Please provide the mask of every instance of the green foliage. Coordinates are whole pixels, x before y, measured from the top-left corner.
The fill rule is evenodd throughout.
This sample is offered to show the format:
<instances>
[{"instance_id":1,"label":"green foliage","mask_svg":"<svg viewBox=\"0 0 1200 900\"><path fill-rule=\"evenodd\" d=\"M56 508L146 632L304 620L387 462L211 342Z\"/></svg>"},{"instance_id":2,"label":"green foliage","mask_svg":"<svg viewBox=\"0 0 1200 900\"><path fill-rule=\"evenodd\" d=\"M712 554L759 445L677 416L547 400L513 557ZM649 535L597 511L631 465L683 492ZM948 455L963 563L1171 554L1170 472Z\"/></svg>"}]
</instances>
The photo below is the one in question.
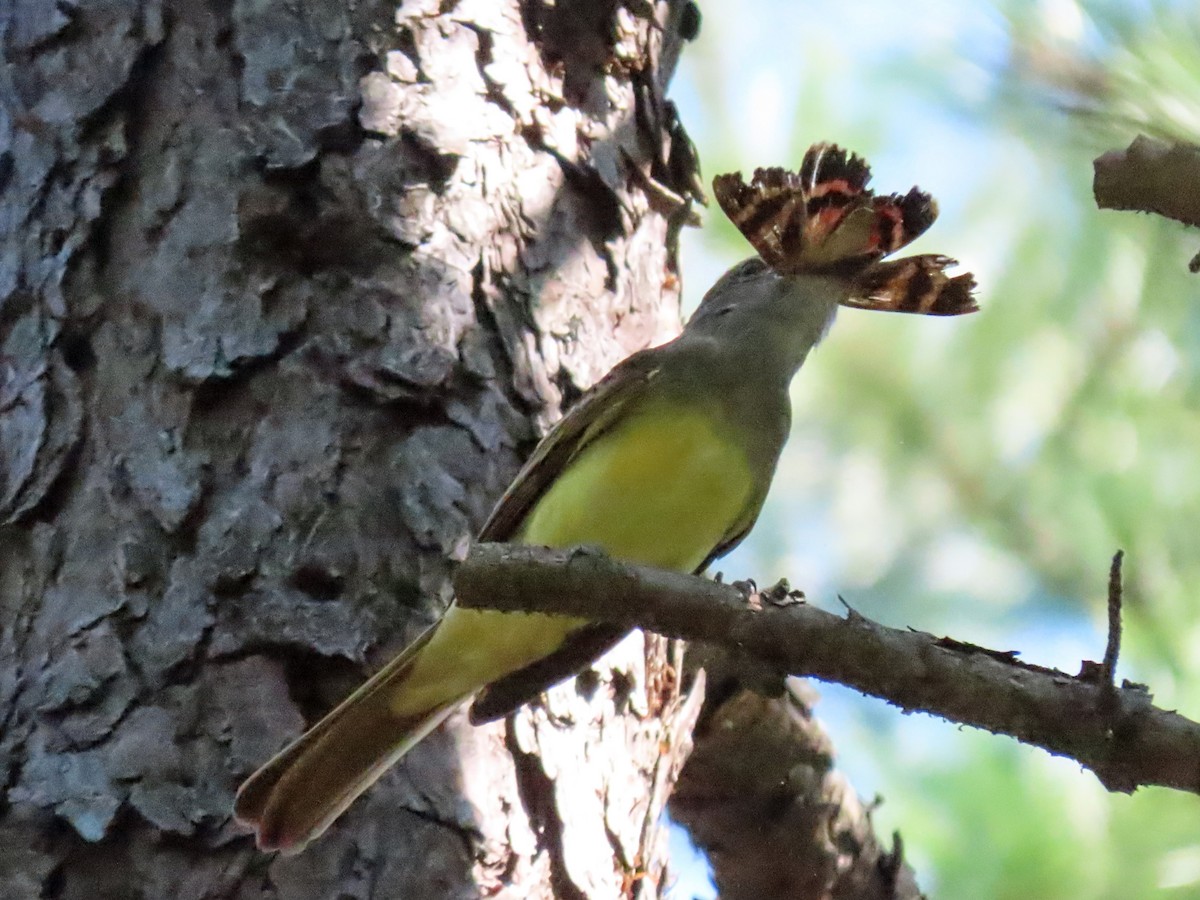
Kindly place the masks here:
<instances>
[{"instance_id":1,"label":"green foliage","mask_svg":"<svg viewBox=\"0 0 1200 900\"><path fill-rule=\"evenodd\" d=\"M1200 134L1200 14L1186 6L1010 2L970 15L931 0L900 16L896 39L858 34L836 21L801 29L781 78L798 105L784 112L784 157L767 156L756 129L738 120L737 87L764 62L740 56L716 9L707 10L706 33L689 63L721 99L703 110L698 139L709 172L795 162L813 139L837 139L873 160L881 189L904 190L914 179L941 199L945 213L916 249L954 254L980 278L982 313L946 322L848 310L798 379L796 432L746 566L764 581L785 573L822 603L839 591L868 616L1022 652L1032 661L1074 669L1082 656L1101 656L1107 563L1118 546L1127 550L1127 616L1121 675L1149 683L1159 703L1200 718L1200 318L1200 281L1185 268L1200 238L1172 222L1096 209L1090 195L1091 159L1142 132L1196 140ZM909 755L894 751L913 721L865 707L855 727L834 740L887 797L877 819L900 832L934 898L1200 898L1200 798L1153 789L1127 797L1108 794L1078 767L1003 739L925 723L911 739L938 747ZM750 250L716 213L700 252L725 264ZM945 13L944 30L912 24Z\"/></svg>"}]
</instances>

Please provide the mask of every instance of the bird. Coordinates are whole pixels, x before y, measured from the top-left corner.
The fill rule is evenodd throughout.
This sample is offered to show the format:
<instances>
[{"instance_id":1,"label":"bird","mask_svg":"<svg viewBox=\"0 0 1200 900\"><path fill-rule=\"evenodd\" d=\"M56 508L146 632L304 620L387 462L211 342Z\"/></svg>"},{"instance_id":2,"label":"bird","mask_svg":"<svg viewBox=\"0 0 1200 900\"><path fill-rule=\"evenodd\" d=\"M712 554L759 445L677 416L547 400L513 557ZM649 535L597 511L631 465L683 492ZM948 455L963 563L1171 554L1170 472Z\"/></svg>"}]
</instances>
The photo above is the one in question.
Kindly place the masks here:
<instances>
[{"instance_id":1,"label":"bird","mask_svg":"<svg viewBox=\"0 0 1200 900\"><path fill-rule=\"evenodd\" d=\"M717 176L713 189L720 205L757 252L721 275L674 341L636 352L618 364L576 403L540 442L492 512L477 538L562 548L588 545L621 560L697 574L743 540L760 513L791 426L790 382L833 323L839 305L950 316L975 310L972 276L945 274L954 261L934 254L882 260L928 228L938 213L931 197L915 188L904 195L876 195L866 187L870 170L863 159L829 143L812 145L796 173L782 168L758 169L748 185L739 174ZM325 831L360 794L461 704L472 699L471 722L500 718L543 690L586 667L625 635L622 629L573 617L466 609L452 603L440 619L332 711L246 780L235 797L234 819L254 832L259 849L296 853Z\"/></svg>"}]
</instances>

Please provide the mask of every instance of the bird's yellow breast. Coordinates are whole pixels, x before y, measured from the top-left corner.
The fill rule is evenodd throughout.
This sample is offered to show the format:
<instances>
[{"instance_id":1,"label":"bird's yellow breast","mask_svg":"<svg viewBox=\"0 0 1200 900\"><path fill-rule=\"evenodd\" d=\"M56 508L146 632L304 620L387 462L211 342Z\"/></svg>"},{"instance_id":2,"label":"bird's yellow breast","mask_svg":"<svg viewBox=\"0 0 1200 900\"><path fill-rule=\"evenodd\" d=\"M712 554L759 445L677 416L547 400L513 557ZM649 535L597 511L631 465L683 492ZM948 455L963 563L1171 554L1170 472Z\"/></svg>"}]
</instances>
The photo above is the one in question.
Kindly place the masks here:
<instances>
[{"instance_id":1,"label":"bird's yellow breast","mask_svg":"<svg viewBox=\"0 0 1200 900\"><path fill-rule=\"evenodd\" d=\"M586 544L597 545L616 558L682 571L694 571L742 517L753 492L752 472L736 435L709 411L654 404L623 422L585 447L568 465L531 510L519 534L520 542L558 547Z\"/></svg>"}]
</instances>

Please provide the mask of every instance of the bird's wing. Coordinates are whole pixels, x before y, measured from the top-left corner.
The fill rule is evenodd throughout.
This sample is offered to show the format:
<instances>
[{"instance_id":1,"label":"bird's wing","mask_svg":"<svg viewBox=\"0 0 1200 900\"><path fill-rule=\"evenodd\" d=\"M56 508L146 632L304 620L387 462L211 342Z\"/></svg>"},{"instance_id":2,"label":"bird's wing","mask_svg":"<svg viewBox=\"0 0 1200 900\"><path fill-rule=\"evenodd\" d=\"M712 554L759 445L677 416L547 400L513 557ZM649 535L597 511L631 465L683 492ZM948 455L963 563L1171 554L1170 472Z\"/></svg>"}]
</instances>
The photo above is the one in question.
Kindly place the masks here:
<instances>
[{"instance_id":1,"label":"bird's wing","mask_svg":"<svg viewBox=\"0 0 1200 900\"><path fill-rule=\"evenodd\" d=\"M657 355L644 350L624 360L581 398L538 446L499 501L478 536L483 541L507 541L516 535L532 507L577 454L617 423L631 399L636 398L658 374ZM503 717L551 686L580 671L619 642L628 631L620 626L601 623L584 626L572 633L557 651L484 687L472 705L470 715L473 722L485 722Z\"/></svg>"},{"instance_id":2,"label":"bird's wing","mask_svg":"<svg viewBox=\"0 0 1200 900\"><path fill-rule=\"evenodd\" d=\"M733 522L723 538L710 552L693 574L700 575L717 559L729 553L746 537L753 527L760 513L765 500L771 479L769 477L762 486L755 490L739 518Z\"/></svg>"},{"instance_id":3,"label":"bird's wing","mask_svg":"<svg viewBox=\"0 0 1200 900\"><path fill-rule=\"evenodd\" d=\"M620 418L628 403L653 381L659 370L657 353L641 351L621 362L600 381L585 393L540 443L498 502L478 536L479 541L507 541L516 536L528 513L570 461L590 443L610 429Z\"/></svg>"},{"instance_id":4,"label":"bird's wing","mask_svg":"<svg viewBox=\"0 0 1200 900\"><path fill-rule=\"evenodd\" d=\"M498 504L480 533L480 540L503 541L515 536L529 511L575 455L618 422L631 399L636 398L658 373L657 354L643 352L630 357L584 395L534 452ZM603 622L580 627L553 653L484 687L471 706L470 717L475 724L504 717L548 688L588 666L615 645L628 633L627 629ZM695 572L699 575L712 561L730 551L745 537L757 518L766 492L765 487L754 494L743 513Z\"/></svg>"}]
</instances>

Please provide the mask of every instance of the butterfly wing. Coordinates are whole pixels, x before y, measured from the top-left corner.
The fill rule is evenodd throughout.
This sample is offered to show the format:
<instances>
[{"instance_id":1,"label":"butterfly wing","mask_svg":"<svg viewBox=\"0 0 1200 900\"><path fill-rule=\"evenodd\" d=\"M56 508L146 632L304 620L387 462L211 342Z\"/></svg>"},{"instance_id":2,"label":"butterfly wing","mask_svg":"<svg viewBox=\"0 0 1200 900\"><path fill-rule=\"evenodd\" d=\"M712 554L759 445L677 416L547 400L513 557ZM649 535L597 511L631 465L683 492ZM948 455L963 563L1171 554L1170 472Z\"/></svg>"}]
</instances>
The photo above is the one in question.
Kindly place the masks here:
<instances>
[{"instance_id":1,"label":"butterfly wing","mask_svg":"<svg viewBox=\"0 0 1200 900\"><path fill-rule=\"evenodd\" d=\"M819 143L808 148L796 173L782 168L756 169L748 185L738 172L715 177L713 190L719 204L766 264L780 274L833 273L850 277L855 289L845 305L870 309L952 316L976 311L974 278L970 274L948 275L945 270L955 263L942 255L926 254L888 262L881 261L925 233L938 216L937 204L929 194L914 186L905 194L876 195L868 187L871 170L864 159L833 144Z\"/></svg>"},{"instance_id":2,"label":"butterfly wing","mask_svg":"<svg viewBox=\"0 0 1200 900\"><path fill-rule=\"evenodd\" d=\"M957 264L955 260L935 254L925 254L877 263L863 270L853 280L854 289L844 305L867 309L946 316L970 313L979 310L973 294L976 283L971 272L952 276L945 270Z\"/></svg>"}]
</instances>

